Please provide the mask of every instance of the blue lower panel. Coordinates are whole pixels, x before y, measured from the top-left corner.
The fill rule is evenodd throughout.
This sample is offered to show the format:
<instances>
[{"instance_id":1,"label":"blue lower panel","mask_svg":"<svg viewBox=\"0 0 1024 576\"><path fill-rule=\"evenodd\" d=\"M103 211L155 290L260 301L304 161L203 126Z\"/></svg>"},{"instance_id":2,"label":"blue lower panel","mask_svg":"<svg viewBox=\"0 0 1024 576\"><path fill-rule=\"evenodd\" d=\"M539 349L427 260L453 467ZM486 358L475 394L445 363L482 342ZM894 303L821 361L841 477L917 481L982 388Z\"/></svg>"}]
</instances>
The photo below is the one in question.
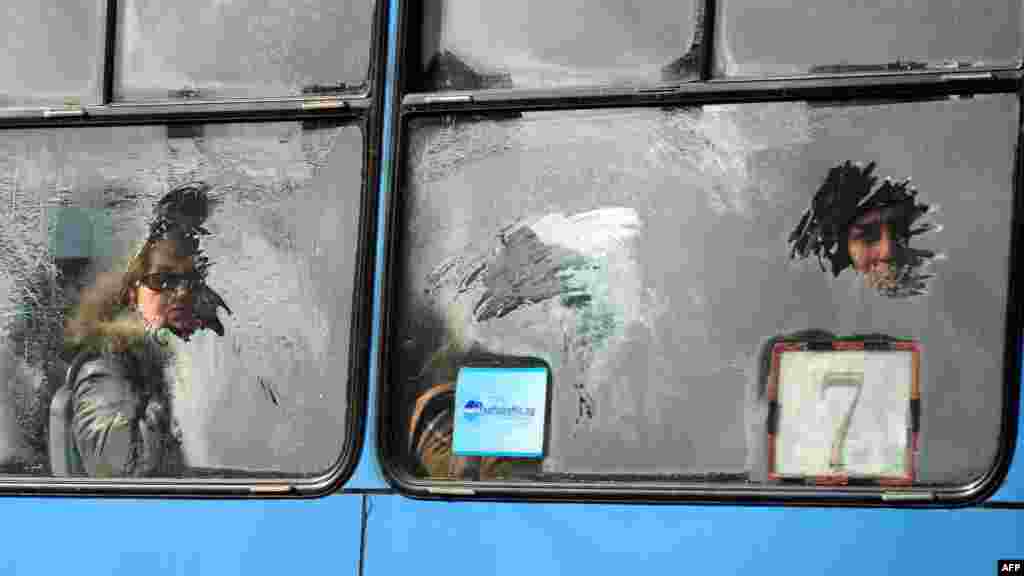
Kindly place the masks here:
<instances>
[{"instance_id":1,"label":"blue lower panel","mask_svg":"<svg viewBox=\"0 0 1024 576\"><path fill-rule=\"evenodd\" d=\"M361 497L352 495L308 501L152 501L12 498L0 500L3 521L0 525L0 574L149 575L173 574L248 575L331 574L356 574L359 553Z\"/></svg>"},{"instance_id":2,"label":"blue lower panel","mask_svg":"<svg viewBox=\"0 0 1024 576\"><path fill-rule=\"evenodd\" d=\"M451 576L458 574L507 574L516 576L550 574L817 574L993 574L997 559L1024 557L1024 510L887 510L642 506L459 504L410 501L399 497L373 497L368 530L366 575L410 575L436 571Z\"/></svg>"}]
</instances>

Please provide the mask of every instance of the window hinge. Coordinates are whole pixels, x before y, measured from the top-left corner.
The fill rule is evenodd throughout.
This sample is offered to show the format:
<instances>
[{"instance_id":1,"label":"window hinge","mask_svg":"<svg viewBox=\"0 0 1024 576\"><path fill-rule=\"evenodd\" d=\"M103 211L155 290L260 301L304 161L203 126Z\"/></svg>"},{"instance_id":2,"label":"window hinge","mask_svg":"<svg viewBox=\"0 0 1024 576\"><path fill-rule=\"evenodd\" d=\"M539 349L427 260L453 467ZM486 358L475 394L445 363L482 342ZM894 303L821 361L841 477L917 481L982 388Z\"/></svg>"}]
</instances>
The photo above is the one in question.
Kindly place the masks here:
<instances>
[{"instance_id":1,"label":"window hinge","mask_svg":"<svg viewBox=\"0 0 1024 576\"><path fill-rule=\"evenodd\" d=\"M944 74L940 77L944 81L960 81L985 80L994 78L993 72L953 72L955 73Z\"/></svg>"},{"instance_id":2,"label":"window hinge","mask_svg":"<svg viewBox=\"0 0 1024 576\"><path fill-rule=\"evenodd\" d=\"M271 485L258 485L250 487L250 493L256 495L283 494L291 492L293 487L288 484L278 485L280 484L273 484Z\"/></svg>"},{"instance_id":3,"label":"window hinge","mask_svg":"<svg viewBox=\"0 0 1024 576\"><path fill-rule=\"evenodd\" d=\"M75 117L84 115L84 110L80 107L73 107L56 108L38 107L22 107L0 108L0 117L7 118L44 118L67 117Z\"/></svg>"},{"instance_id":4,"label":"window hinge","mask_svg":"<svg viewBox=\"0 0 1024 576\"><path fill-rule=\"evenodd\" d=\"M427 104L446 103L467 103L473 101L473 95L461 94L459 95L430 95L423 97L423 103Z\"/></svg>"},{"instance_id":5,"label":"window hinge","mask_svg":"<svg viewBox=\"0 0 1024 576\"><path fill-rule=\"evenodd\" d=\"M475 494L474 490L468 488L454 487L428 487L427 489L428 493L437 495L460 496L471 496Z\"/></svg>"},{"instance_id":6,"label":"window hinge","mask_svg":"<svg viewBox=\"0 0 1024 576\"><path fill-rule=\"evenodd\" d=\"M350 102L342 98L332 97L312 97L303 99L301 106L302 110L319 110L342 109L346 109L350 107Z\"/></svg>"},{"instance_id":7,"label":"window hinge","mask_svg":"<svg viewBox=\"0 0 1024 576\"><path fill-rule=\"evenodd\" d=\"M84 110L80 107L67 107L63 108L47 108L43 110L43 117L46 118L69 117L78 117L84 115Z\"/></svg>"},{"instance_id":8,"label":"window hinge","mask_svg":"<svg viewBox=\"0 0 1024 576\"><path fill-rule=\"evenodd\" d=\"M886 492L881 495L883 501L887 502L910 501L930 501L935 499L935 495L934 492Z\"/></svg>"}]
</instances>

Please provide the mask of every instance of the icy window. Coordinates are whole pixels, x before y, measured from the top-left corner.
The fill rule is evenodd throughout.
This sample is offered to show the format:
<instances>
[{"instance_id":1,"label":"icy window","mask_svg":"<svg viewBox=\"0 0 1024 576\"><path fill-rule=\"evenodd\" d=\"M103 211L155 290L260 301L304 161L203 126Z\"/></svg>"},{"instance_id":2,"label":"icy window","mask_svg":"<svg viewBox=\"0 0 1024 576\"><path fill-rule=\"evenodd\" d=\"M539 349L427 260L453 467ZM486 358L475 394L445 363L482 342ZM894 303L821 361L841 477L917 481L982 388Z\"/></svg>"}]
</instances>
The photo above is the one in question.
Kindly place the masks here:
<instances>
[{"instance_id":1,"label":"icy window","mask_svg":"<svg viewBox=\"0 0 1024 576\"><path fill-rule=\"evenodd\" d=\"M322 1L318 0L186 0L170 3L153 0L127 0L121 4L119 42L117 99L170 99L286 96L360 91L364 88L368 73L374 6L371 0Z\"/></svg>"},{"instance_id":2,"label":"icy window","mask_svg":"<svg viewBox=\"0 0 1024 576\"><path fill-rule=\"evenodd\" d=\"M719 0L716 22L716 67L718 74L729 76L756 76L812 73L903 72L933 68L950 68L985 66L1016 66L1022 62L1021 27L1023 14L1018 0L1002 0L976 3L959 0L905 0L897 2L874 0L860 2L807 0Z\"/></svg>"},{"instance_id":3,"label":"icy window","mask_svg":"<svg viewBox=\"0 0 1024 576\"><path fill-rule=\"evenodd\" d=\"M502 88L551 88L560 86L642 84L691 80L699 74L703 15L703 1L686 0L673 2L639 4L620 0L597 2L578 0L551 2L532 0L505 2L490 0L431 0L423 2L420 35L422 85L429 90Z\"/></svg>"},{"instance_id":4,"label":"icy window","mask_svg":"<svg viewBox=\"0 0 1024 576\"><path fill-rule=\"evenodd\" d=\"M402 236L392 352L403 359L393 364L398 445L412 448L421 474L462 469L448 465L441 406L418 401L452 383L459 364L479 354L538 357L553 369L550 451L541 464L514 462L504 469L483 462L465 477L570 478L678 478L765 482L768 405L758 354L775 337L811 330L838 337L877 333L922 344L920 458L914 479L921 484L963 483L989 470L999 445L1008 272L1018 103L1013 94L968 100L877 105L746 104L667 109L531 112L412 120L404 160ZM802 218L838 176L843 176L842 199L855 201L849 219ZM915 256L913 276L890 276L901 250ZM793 248L802 238L826 249L823 260ZM409 434L437 434L421 443Z\"/></svg>"},{"instance_id":5,"label":"icy window","mask_svg":"<svg viewBox=\"0 0 1024 576\"><path fill-rule=\"evenodd\" d=\"M188 340L172 339L172 359L156 378L169 398L174 425L167 428L180 444L186 466L183 476L241 474L309 475L326 471L340 456L348 410L347 391L351 313L362 193L363 135L360 123L327 121L316 123L291 122L196 126L185 135L162 126L10 130L0 133L0 316L0 468L43 475L51 468L45 431L52 398L77 350L64 338L64 327L81 312L82 290L97 286L102 273L122 274L145 238L158 200L182 186L202 187L211 199L200 247L209 261L205 283L222 298L231 312L217 310L225 334L201 329Z\"/></svg>"},{"instance_id":6,"label":"icy window","mask_svg":"<svg viewBox=\"0 0 1024 576\"><path fill-rule=\"evenodd\" d=\"M98 82L102 59L101 16L104 3L100 0L88 0L84 2L65 2L58 0L10 0L4 3L5 16L0 24L0 34L6 41L0 53L0 107L45 106L60 106L94 103L98 96Z\"/></svg>"}]
</instances>

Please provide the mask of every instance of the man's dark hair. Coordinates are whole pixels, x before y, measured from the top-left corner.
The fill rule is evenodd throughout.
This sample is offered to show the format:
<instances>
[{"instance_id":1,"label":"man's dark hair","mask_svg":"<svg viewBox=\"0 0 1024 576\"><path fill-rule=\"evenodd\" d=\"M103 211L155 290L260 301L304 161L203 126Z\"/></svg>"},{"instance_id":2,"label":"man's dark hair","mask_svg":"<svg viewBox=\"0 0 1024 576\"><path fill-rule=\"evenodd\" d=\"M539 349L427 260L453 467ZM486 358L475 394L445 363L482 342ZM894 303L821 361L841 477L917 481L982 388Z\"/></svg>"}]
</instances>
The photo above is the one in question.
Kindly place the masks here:
<instances>
[{"instance_id":1,"label":"man's dark hair","mask_svg":"<svg viewBox=\"0 0 1024 576\"><path fill-rule=\"evenodd\" d=\"M812 202L789 237L790 259L801 259L815 255L824 271L824 260L829 260L833 276L837 276L845 269L854 266L848 249L849 227L861 216L872 210L884 210L887 223L891 226L893 249L891 265L895 268L894 281L878 289L888 297L906 297L926 293L926 280L933 276L924 270L935 256L935 252L910 248L909 240L936 228L934 222L918 221L930 211L930 206L918 201L918 192L910 186L909 180L894 182L887 178L877 185L878 177L873 174L875 162L863 166L847 161L830 169L824 182L815 193Z\"/></svg>"}]
</instances>

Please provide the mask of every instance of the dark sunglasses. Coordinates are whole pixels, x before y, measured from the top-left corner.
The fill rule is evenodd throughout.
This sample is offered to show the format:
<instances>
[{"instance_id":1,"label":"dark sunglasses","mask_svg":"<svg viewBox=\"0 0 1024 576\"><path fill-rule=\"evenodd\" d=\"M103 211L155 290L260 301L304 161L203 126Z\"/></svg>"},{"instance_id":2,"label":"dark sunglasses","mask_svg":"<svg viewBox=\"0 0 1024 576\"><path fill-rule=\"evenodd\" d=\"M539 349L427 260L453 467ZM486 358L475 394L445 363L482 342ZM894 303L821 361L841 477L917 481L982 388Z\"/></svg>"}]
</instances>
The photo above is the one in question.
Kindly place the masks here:
<instances>
[{"instance_id":1,"label":"dark sunglasses","mask_svg":"<svg viewBox=\"0 0 1024 576\"><path fill-rule=\"evenodd\" d=\"M173 291L183 286L188 290L192 291L203 285L203 279L197 272L192 272L184 274L165 272L144 275L139 282L149 289L156 292Z\"/></svg>"}]
</instances>

